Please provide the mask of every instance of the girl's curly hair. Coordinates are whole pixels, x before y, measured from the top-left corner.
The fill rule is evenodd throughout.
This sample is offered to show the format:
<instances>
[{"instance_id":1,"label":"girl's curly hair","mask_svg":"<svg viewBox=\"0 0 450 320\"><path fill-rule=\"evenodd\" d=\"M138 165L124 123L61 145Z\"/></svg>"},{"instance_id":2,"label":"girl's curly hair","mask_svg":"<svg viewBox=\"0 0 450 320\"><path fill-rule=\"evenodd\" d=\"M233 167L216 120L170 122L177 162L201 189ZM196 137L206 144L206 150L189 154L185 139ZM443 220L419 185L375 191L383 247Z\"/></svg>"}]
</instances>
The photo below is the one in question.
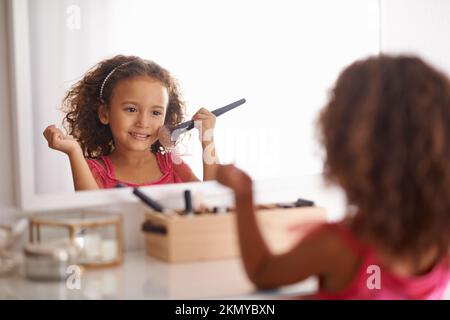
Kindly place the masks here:
<instances>
[{"instance_id":1,"label":"girl's curly hair","mask_svg":"<svg viewBox=\"0 0 450 320\"><path fill-rule=\"evenodd\" d=\"M447 253L450 242L450 84L447 77L417 57L380 55L353 63L342 72L332 92L328 103L320 114L319 129L321 140L326 152L324 171L328 180L340 184L346 193L349 204L355 205L357 209L352 225L355 233L368 239L389 254L417 259L428 250L437 247L442 254Z\"/></svg>"},{"instance_id":2,"label":"girl's curly hair","mask_svg":"<svg viewBox=\"0 0 450 320\"><path fill-rule=\"evenodd\" d=\"M114 147L114 143L110 127L101 123L98 116L98 109L102 103L109 105L113 90L119 81L138 76L146 75L161 82L168 89L169 101L164 124L172 126L182 122L185 114L185 105L182 100L179 85L169 72L154 62L134 56L118 55L112 58L102 61L89 70L84 77L72 86L67 93L62 104L62 109L66 114L63 120L63 124L67 132L79 142L85 157L93 158L110 154ZM152 152L165 151L158 140L151 147ZM104 85L101 98L100 91L103 83L109 74L110 75ZM110 74L113 69L114 73Z\"/></svg>"}]
</instances>

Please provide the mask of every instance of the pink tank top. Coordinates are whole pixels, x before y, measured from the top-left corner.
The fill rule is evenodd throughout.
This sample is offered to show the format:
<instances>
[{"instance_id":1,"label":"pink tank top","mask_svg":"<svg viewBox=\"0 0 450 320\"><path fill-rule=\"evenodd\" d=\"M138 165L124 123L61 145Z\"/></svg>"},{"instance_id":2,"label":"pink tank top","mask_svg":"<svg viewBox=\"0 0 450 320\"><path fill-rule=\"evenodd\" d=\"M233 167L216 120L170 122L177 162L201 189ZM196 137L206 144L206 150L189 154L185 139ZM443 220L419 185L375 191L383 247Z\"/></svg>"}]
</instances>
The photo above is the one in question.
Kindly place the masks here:
<instances>
[{"instance_id":1,"label":"pink tank top","mask_svg":"<svg viewBox=\"0 0 450 320\"><path fill-rule=\"evenodd\" d=\"M361 265L359 269L348 286L340 292L334 293L327 292L321 289L319 283L319 291L315 298L320 299L362 299L381 300L418 299L422 300L429 299L433 300L442 299L450 279L450 272L448 255L435 265L431 271L423 275L407 277L400 277L382 268L378 260L374 251L370 248L364 247L350 231L337 223L325 224L325 228L332 228L349 246L357 255L361 256ZM376 273L376 265L379 269L380 280L378 284L374 277Z\"/></svg>"},{"instance_id":2,"label":"pink tank top","mask_svg":"<svg viewBox=\"0 0 450 320\"><path fill-rule=\"evenodd\" d=\"M115 175L115 172L110 159L106 156L101 156L100 158L103 162L105 166L99 163L98 159L86 159L89 167L99 187L104 189L116 187L119 183L129 187L134 187L152 185L161 184L180 183L184 182L178 173L174 169L174 163L171 154L169 153L162 154L158 152L156 155L157 162L162 173L162 176L157 180L142 184L137 184L117 179ZM191 169L182 161L178 170L186 171L188 175Z\"/></svg>"}]
</instances>

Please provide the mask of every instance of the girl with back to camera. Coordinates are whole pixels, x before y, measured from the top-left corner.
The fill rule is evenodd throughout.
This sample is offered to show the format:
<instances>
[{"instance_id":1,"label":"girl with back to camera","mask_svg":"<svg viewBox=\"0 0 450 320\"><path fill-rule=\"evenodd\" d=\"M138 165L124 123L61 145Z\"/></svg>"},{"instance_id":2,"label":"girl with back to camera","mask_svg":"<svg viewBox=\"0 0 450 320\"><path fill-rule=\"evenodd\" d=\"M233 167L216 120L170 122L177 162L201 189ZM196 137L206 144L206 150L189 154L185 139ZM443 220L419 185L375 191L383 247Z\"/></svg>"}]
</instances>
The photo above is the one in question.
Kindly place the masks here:
<instances>
[{"instance_id":1,"label":"girl with back to camera","mask_svg":"<svg viewBox=\"0 0 450 320\"><path fill-rule=\"evenodd\" d=\"M99 63L86 73L84 77L69 90L63 102L63 107L66 114L64 122L68 129L69 136L64 135L60 129L52 125L45 129L44 134L50 147L67 154L70 161L75 190L85 190L107 188L113 188L119 184L132 187L156 184L185 182L198 180L189 167L172 153L165 150L158 140L158 129L164 125L175 125L182 122L185 108L177 84L169 72L156 63L133 56L119 55ZM218 161L211 133L215 125L215 115L202 107L191 119L201 123L202 132L208 132L208 142L201 138L203 149L208 148L213 159L203 160L203 180L214 179Z\"/></svg>"},{"instance_id":2,"label":"girl with back to camera","mask_svg":"<svg viewBox=\"0 0 450 320\"><path fill-rule=\"evenodd\" d=\"M257 227L252 197L252 181L246 174L233 166L221 166L217 173L217 180L234 190L241 250L244 264L248 276L258 287L269 288L291 284L316 275L319 280L319 291L315 297L325 299L442 299L449 281L450 206L450 86L448 78L418 58L405 56L393 57L383 55L355 62L345 69L339 77L328 102L320 115L319 124L321 140L326 152L324 172L327 179L341 186L346 194L348 204L355 209L340 222L322 224L309 233L288 252L276 256L270 252Z\"/></svg>"}]
</instances>

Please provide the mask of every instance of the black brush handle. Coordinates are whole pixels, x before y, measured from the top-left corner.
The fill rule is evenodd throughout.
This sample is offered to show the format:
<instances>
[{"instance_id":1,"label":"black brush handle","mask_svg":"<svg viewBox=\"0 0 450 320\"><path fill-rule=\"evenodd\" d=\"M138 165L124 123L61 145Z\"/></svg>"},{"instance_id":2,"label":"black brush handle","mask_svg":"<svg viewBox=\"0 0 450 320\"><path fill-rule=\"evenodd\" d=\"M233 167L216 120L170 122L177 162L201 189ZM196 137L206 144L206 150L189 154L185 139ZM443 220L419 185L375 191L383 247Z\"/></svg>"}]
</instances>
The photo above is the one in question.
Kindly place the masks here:
<instances>
[{"instance_id":1,"label":"black brush handle","mask_svg":"<svg viewBox=\"0 0 450 320\"><path fill-rule=\"evenodd\" d=\"M160 204L143 193L137 188L134 188L133 190L133 194L134 194L139 198L146 204L154 210L161 213L165 210L164 209Z\"/></svg>"},{"instance_id":2,"label":"black brush handle","mask_svg":"<svg viewBox=\"0 0 450 320\"><path fill-rule=\"evenodd\" d=\"M213 110L212 113L217 117L241 105L245 103L246 99L245 100L244 98L239 100L220 108ZM188 131L194 128L194 120L190 120L176 126L173 130L177 130L184 129L184 131Z\"/></svg>"},{"instance_id":3,"label":"black brush handle","mask_svg":"<svg viewBox=\"0 0 450 320\"><path fill-rule=\"evenodd\" d=\"M188 213L193 213L192 198L190 190L185 190L184 192L185 208L185 212Z\"/></svg>"},{"instance_id":4,"label":"black brush handle","mask_svg":"<svg viewBox=\"0 0 450 320\"><path fill-rule=\"evenodd\" d=\"M234 102L230 104L212 111L213 114L217 117L239 106L245 103L246 101L245 99L241 99L239 100Z\"/></svg>"}]
</instances>

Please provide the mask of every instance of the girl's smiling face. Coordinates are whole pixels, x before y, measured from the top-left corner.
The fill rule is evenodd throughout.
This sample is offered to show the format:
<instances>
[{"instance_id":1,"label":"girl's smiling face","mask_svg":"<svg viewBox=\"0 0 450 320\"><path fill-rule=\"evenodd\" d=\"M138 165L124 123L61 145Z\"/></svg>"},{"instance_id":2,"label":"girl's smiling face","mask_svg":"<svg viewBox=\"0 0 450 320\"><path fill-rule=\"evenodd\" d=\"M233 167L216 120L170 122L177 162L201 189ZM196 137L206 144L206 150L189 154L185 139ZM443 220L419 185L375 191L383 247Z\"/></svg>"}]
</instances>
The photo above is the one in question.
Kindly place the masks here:
<instances>
[{"instance_id":1,"label":"girl's smiling face","mask_svg":"<svg viewBox=\"0 0 450 320\"><path fill-rule=\"evenodd\" d=\"M167 108L169 101L168 89L159 81L146 76L139 76L120 81L113 90L109 107L101 106L99 110L99 118L102 123L110 126L116 149L122 149L130 151L149 151L152 144L156 142L158 138L158 129L163 126Z\"/></svg>"}]
</instances>

